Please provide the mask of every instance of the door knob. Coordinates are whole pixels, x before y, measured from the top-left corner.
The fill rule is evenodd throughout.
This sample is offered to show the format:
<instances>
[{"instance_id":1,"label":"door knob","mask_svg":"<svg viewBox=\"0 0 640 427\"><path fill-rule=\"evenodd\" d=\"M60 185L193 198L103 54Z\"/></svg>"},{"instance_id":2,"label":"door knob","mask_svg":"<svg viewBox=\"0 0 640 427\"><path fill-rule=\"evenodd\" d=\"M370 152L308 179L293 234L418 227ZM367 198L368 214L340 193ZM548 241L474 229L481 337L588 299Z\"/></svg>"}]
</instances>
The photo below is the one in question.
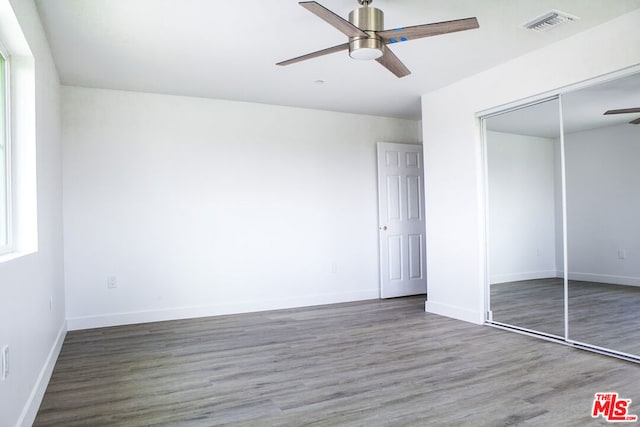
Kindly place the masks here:
<instances>
[{"instance_id":1,"label":"door knob","mask_svg":"<svg viewBox=\"0 0 640 427\"><path fill-rule=\"evenodd\" d=\"M388 228L386 225L379 228L383 231L386 231Z\"/></svg>"}]
</instances>

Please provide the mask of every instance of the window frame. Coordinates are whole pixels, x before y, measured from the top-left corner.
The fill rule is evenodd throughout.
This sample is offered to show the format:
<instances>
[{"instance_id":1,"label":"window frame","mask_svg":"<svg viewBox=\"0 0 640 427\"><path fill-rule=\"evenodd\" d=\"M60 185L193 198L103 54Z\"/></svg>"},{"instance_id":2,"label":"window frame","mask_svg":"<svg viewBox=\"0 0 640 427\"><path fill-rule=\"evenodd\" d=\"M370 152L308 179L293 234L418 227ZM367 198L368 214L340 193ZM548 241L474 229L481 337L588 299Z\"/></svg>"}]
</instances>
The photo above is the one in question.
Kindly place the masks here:
<instances>
[{"instance_id":1,"label":"window frame","mask_svg":"<svg viewBox=\"0 0 640 427\"><path fill-rule=\"evenodd\" d=\"M6 227L6 242L0 241L0 255L4 255L13 252L14 248L13 241L12 214L13 214L12 193L12 170L11 131L11 83L10 74L11 68L10 64L11 60L7 50L0 40L0 54L3 60L4 76L2 83L4 87L4 99L0 99L4 107L4 132L0 137L4 139L5 151L5 158L0 160L5 162L5 186L4 190L0 190L0 197L5 197L5 224L1 226ZM4 196L1 192L4 191Z\"/></svg>"}]
</instances>

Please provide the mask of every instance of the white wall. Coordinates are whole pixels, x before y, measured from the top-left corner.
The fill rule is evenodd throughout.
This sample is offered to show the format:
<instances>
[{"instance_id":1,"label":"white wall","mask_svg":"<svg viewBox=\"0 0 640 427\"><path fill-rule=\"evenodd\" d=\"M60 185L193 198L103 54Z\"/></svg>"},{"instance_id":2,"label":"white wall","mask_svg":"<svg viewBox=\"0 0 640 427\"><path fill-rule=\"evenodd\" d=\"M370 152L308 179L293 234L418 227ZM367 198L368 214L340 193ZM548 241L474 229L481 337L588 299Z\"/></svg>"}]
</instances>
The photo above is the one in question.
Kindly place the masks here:
<instances>
[{"instance_id":1,"label":"white wall","mask_svg":"<svg viewBox=\"0 0 640 427\"><path fill-rule=\"evenodd\" d=\"M70 87L63 87L65 276L69 329L366 299L378 297L378 246L375 142L420 142L420 122L236 102ZM117 277L117 289L107 289L107 276Z\"/></svg>"},{"instance_id":2,"label":"white wall","mask_svg":"<svg viewBox=\"0 0 640 427\"><path fill-rule=\"evenodd\" d=\"M544 138L498 132L487 131L488 195L489 265L490 283L496 283L552 277L556 277L555 212L555 139Z\"/></svg>"},{"instance_id":3,"label":"white wall","mask_svg":"<svg viewBox=\"0 0 640 427\"><path fill-rule=\"evenodd\" d=\"M429 285L427 311L479 323L484 320L485 252L483 190L483 167L478 112L539 94L640 63L640 9L599 26L436 91L423 95L422 100L427 232L427 277Z\"/></svg>"},{"instance_id":4,"label":"white wall","mask_svg":"<svg viewBox=\"0 0 640 427\"><path fill-rule=\"evenodd\" d=\"M640 126L621 125L574 133L565 136L567 183L568 248L570 279L633 285L640 285L640 198L638 194L640 187L640 173L638 167L640 156ZM620 259L618 250L625 251L625 259Z\"/></svg>"},{"instance_id":5,"label":"white wall","mask_svg":"<svg viewBox=\"0 0 640 427\"><path fill-rule=\"evenodd\" d=\"M35 58L35 83L36 111L38 252L0 263L0 346L10 345L10 373L8 378L0 384L0 426L12 426L18 423L30 425L34 418L65 332L64 309L62 225L61 150L59 138L59 81L33 1L11 0L13 8ZM50 297L53 302L52 311L49 308Z\"/></svg>"}]
</instances>

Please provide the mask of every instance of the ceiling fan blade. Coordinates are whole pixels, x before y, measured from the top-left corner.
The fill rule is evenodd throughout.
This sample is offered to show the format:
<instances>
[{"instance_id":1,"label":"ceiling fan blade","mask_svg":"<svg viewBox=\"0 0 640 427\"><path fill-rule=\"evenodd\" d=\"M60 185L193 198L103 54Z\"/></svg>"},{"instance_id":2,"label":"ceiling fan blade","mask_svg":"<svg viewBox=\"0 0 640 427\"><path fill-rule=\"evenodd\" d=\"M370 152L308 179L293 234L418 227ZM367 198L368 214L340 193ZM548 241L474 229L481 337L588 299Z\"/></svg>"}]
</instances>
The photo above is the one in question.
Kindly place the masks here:
<instances>
[{"instance_id":1,"label":"ceiling fan blade","mask_svg":"<svg viewBox=\"0 0 640 427\"><path fill-rule=\"evenodd\" d=\"M314 1L307 1L303 2L298 2L301 6L313 13L349 37L368 37L368 34L338 15L318 3Z\"/></svg>"},{"instance_id":2,"label":"ceiling fan blade","mask_svg":"<svg viewBox=\"0 0 640 427\"><path fill-rule=\"evenodd\" d=\"M640 113L640 108L630 108L626 109L609 110L604 113L604 115L618 114L633 113Z\"/></svg>"},{"instance_id":3,"label":"ceiling fan blade","mask_svg":"<svg viewBox=\"0 0 640 427\"><path fill-rule=\"evenodd\" d=\"M387 43L393 43L400 42L444 34L472 29L479 28L478 20L475 17L456 20L414 26L380 31L376 33L379 36Z\"/></svg>"},{"instance_id":4,"label":"ceiling fan blade","mask_svg":"<svg viewBox=\"0 0 640 427\"><path fill-rule=\"evenodd\" d=\"M339 45L328 48L307 54L294 58L284 61L278 63L275 65L279 65L283 66L299 62L321 56L349 49L349 43L345 43L340 45Z\"/></svg>"},{"instance_id":5,"label":"ceiling fan blade","mask_svg":"<svg viewBox=\"0 0 640 427\"><path fill-rule=\"evenodd\" d=\"M640 123L640 117L636 119L628 123L632 124L639 125Z\"/></svg>"},{"instance_id":6,"label":"ceiling fan blade","mask_svg":"<svg viewBox=\"0 0 640 427\"><path fill-rule=\"evenodd\" d=\"M409 75L411 72L388 47L385 47L383 56L376 59L377 63L378 62L390 71L399 78Z\"/></svg>"}]
</instances>

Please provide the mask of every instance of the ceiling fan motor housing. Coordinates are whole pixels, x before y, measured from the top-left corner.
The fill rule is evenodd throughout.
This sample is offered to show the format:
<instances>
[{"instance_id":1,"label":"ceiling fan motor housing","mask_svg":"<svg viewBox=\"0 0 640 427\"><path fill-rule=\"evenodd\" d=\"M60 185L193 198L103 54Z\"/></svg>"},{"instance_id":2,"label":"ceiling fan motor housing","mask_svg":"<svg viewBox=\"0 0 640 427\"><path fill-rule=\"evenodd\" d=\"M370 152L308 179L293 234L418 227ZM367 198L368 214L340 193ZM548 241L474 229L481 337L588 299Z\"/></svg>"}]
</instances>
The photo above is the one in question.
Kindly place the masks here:
<instances>
[{"instance_id":1,"label":"ceiling fan motor housing","mask_svg":"<svg viewBox=\"0 0 640 427\"><path fill-rule=\"evenodd\" d=\"M383 30L384 24L383 12L379 9L372 7L364 6L350 12L349 17L349 21L354 25L370 35L366 38L362 37L350 37L349 41L349 53L352 58L367 60L379 58L384 52L384 43L381 39L375 32Z\"/></svg>"}]
</instances>

